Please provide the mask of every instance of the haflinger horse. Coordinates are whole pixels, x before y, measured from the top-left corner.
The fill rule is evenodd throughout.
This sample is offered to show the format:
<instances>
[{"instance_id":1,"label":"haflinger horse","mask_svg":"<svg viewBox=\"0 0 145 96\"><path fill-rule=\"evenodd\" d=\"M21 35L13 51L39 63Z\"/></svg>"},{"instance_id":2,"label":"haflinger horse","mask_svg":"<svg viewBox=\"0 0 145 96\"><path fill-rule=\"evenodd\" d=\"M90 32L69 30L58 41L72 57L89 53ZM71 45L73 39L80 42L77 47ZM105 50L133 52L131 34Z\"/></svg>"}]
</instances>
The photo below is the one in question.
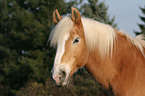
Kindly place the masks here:
<instances>
[{"instance_id":1,"label":"haflinger horse","mask_svg":"<svg viewBox=\"0 0 145 96\"><path fill-rule=\"evenodd\" d=\"M99 82L101 85L107 89L111 87L113 91L115 96L145 96L145 45L144 36L140 35L134 38L132 38L126 34L120 32L110 26L91 19L86 18L82 17L77 9L72 7L71 10L71 15L61 17L56 8L53 14L53 21L55 25L50 34L49 38L50 46L57 47L57 52L55 57L54 64L52 70L52 76L57 86L64 86L68 84L70 78L73 74L75 72L80 68L85 67L88 72L93 76L95 80Z\"/></svg>"}]
</instances>

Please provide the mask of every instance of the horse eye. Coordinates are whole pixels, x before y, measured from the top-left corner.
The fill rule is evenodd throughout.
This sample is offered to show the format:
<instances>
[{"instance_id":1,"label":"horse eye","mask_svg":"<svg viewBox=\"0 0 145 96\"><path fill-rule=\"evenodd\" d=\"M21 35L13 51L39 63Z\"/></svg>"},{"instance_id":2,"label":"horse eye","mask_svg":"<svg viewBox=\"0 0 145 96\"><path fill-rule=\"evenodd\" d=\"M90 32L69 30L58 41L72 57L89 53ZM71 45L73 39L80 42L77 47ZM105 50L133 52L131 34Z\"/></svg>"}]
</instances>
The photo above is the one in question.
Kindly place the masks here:
<instances>
[{"instance_id":1,"label":"horse eye","mask_svg":"<svg viewBox=\"0 0 145 96\"><path fill-rule=\"evenodd\" d=\"M80 42L79 41L79 37L77 37L73 42L73 44Z\"/></svg>"}]
</instances>

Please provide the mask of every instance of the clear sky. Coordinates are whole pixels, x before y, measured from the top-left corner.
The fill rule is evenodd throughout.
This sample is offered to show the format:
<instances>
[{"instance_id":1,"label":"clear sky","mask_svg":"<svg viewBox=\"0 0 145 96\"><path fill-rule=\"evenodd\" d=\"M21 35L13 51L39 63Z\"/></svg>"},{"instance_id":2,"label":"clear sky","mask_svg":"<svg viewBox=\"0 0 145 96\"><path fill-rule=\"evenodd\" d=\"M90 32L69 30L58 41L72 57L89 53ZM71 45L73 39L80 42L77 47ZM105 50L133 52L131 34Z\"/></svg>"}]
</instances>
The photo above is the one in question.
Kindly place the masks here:
<instances>
[{"instance_id":1,"label":"clear sky","mask_svg":"<svg viewBox=\"0 0 145 96\"><path fill-rule=\"evenodd\" d=\"M145 7L145 0L98 0L101 1L105 1L105 4L109 6L108 12L111 16L111 17L115 16L115 21L118 25L119 29L122 30L132 37L135 37L135 35L133 31L134 30L140 31L138 25L136 24L144 23L140 20L139 15L142 16L144 16L139 8L140 7Z\"/></svg>"}]
</instances>

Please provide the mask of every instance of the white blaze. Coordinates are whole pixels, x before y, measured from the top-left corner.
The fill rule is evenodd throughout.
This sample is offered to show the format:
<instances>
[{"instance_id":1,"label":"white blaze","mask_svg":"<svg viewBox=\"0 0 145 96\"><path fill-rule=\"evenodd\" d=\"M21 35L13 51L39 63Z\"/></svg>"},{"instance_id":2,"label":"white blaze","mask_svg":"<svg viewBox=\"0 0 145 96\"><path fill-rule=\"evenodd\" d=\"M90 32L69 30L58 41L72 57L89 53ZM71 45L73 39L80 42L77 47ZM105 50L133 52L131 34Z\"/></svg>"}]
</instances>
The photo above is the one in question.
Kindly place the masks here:
<instances>
[{"instance_id":1,"label":"white blaze","mask_svg":"<svg viewBox=\"0 0 145 96\"><path fill-rule=\"evenodd\" d=\"M55 77L59 75L59 71L61 70L65 70L65 71L70 70L69 66L66 64L61 63L61 59L65 51L65 44L68 39L70 34L66 34L62 40L58 42L57 49L57 53L56 54L54 63L52 71L53 75L53 77ZM67 69L68 70L66 70L66 69Z\"/></svg>"}]
</instances>

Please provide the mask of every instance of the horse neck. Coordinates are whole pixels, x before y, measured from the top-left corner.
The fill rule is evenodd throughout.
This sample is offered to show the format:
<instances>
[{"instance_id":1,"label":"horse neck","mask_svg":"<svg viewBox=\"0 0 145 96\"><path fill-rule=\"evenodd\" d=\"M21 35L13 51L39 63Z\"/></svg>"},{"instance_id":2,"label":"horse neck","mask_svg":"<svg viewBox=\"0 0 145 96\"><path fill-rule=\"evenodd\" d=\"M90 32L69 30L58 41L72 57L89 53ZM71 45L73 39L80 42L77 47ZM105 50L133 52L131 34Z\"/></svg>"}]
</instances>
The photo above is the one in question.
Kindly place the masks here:
<instances>
[{"instance_id":1,"label":"horse neck","mask_svg":"<svg viewBox=\"0 0 145 96\"><path fill-rule=\"evenodd\" d=\"M107 88L111 87L109 86L110 84L114 91L120 94L125 94L126 92L126 90L130 89L133 84L135 84L132 82L136 82L137 78L141 78L140 80L144 80L145 78L142 77L144 77L143 74L141 75L140 73L145 73L145 59L140 51L130 42L129 41L127 37L119 33L116 39L116 44L114 45L115 47L112 56L112 58L101 59L97 51L91 52L88 57L89 57L87 62L85 65L85 66L87 70L94 78L96 80L100 83L106 88ZM136 73L138 77L135 77L136 75L135 75ZM145 83L142 82L142 84L145 84ZM137 66L136 64L137 61ZM119 85L122 84L124 85ZM126 95L121 95L124 96ZM139 81L139 79L137 80ZM133 83L130 83L131 82Z\"/></svg>"},{"instance_id":2,"label":"horse neck","mask_svg":"<svg viewBox=\"0 0 145 96\"><path fill-rule=\"evenodd\" d=\"M96 80L100 83L106 88L109 88L109 85L111 81L116 74L116 72L113 64L110 58L107 58L103 60L100 58L97 51L93 51L95 52L91 52L89 55L88 61L85 65L85 67L87 70L94 78Z\"/></svg>"}]
</instances>

